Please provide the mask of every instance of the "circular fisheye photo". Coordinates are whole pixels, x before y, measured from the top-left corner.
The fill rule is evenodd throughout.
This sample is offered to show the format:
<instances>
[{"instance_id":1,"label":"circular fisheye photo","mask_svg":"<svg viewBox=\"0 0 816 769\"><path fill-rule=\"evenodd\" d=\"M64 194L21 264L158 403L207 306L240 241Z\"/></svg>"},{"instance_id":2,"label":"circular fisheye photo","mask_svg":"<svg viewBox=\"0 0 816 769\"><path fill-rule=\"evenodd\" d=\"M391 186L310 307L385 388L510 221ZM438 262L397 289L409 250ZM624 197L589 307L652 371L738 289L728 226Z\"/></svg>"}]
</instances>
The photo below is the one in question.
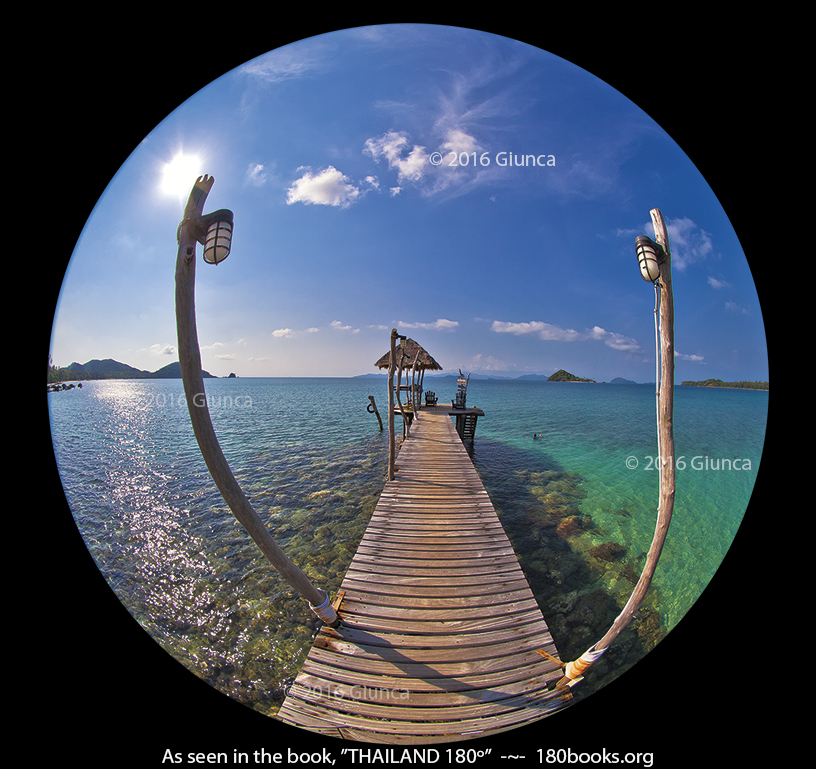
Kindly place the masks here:
<instances>
[{"instance_id":1,"label":"circular fisheye photo","mask_svg":"<svg viewBox=\"0 0 816 769\"><path fill-rule=\"evenodd\" d=\"M80 234L59 290L49 346L48 409L56 466L74 528L136 634L196 685L195 696L225 701L299 743L272 763L331 763L326 757L363 762L354 747L383 746L382 762L474 763L490 756L492 738L522 732L539 739L527 760L568 762L558 727L602 696L606 708L647 667L704 594L736 539L757 480L768 420L769 368L762 312L748 261L727 213L691 158L649 114L597 75L541 48L490 32L442 25L389 24L332 31L256 55L185 98L138 143L104 187ZM150 755L163 763L264 763L258 743L193 744L189 737ZM678 669L701 651L673 649Z\"/></svg>"}]
</instances>

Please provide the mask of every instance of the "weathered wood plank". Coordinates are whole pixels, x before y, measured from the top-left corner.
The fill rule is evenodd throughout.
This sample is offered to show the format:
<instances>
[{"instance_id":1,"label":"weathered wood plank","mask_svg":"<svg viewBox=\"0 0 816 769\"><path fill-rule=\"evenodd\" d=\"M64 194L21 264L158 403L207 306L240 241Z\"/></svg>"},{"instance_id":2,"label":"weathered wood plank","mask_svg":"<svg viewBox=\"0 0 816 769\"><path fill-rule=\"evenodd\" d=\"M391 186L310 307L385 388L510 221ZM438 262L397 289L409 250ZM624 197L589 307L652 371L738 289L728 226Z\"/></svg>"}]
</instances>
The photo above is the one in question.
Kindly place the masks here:
<instances>
[{"instance_id":1,"label":"weathered wood plank","mask_svg":"<svg viewBox=\"0 0 816 769\"><path fill-rule=\"evenodd\" d=\"M552 639L545 623L531 612L529 621L520 620L508 628L468 633L463 632L435 635L430 634L420 635L402 634L387 632L376 633L356 628L342 627L336 630L330 630L325 634L327 638L335 638L362 644L400 647L404 649L455 648L466 646L477 646L503 642L515 638L524 638L536 636L535 644L548 645L552 644Z\"/></svg>"},{"instance_id":2,"label":"weathered wood plank","mask_svg":"<svg viewBox=\"0 0 816 769\"><path fill-rule=\"evenodd\" d=\"M445 636L455 633L469 634L516 627L520 623L528 621L531 616L541 620L541 614L537 606L517 612L499 615L485 615L468 619L449 617L440 621L427 620L421 624L407 619L348 613L349 622L352 622L355 629L380 633L392 633L433 638L435 636Z\"/></svg>"},{"instance_id":3,"label":"weathered wood plank","mask_svg":"<svg viewBox=\"0 0 816 769\"><path fill-rule=\"evenodd\" d=\"M466 571L457 575L437 576L435 571L431 576L416 575L412 572L404 573L392 573L368 572L358 568L350 568L345 577L346 581L356 580L367 584L369 589L375 590L378 586L387 589L387 585L443 588L453 586L459 586L463 588L472 585L489 585L505 579L518 579L517 570L513 568L509 569L505 572L473 573ZM371 580L371 573L376 573L377 579Z\"/></svg>"},{"instance_id":4,"label":"weathered wood plank","mask_svg":"<svg viewBox=\"0 0 816 769\"><path fill-rule=\"evenodd\" d=\"M367 593L343 608L344 615L351 616L391 618L418 623L455 620L459 621L481 617L498 617L520 613L535 608L535 602L530 593L523 590L513 591L515 601L509 602L500 593L488 594L475 594L447 597L418 597L414 599L409 595L389 595L373 593Z\"/></svg>"},{"instance_id":5,"label":"weathered wood plank","mask_svg":"<svg viewBox=\"0 0 816 769\"><path fill-rule=\"evenodd\" d=\"M347 576L344 589L364 592L370 595L377 594L385 596L398 596L402 595L419 597L443 597L447 595L468 596L478 596L496 593L501 594L516 590L529 589L526 580L517 578L488 580L467 584L451 584L449 580L439 580L436 584L430 585L404 584L380 581L374 584L368 580L356 580Z\"/></svg>"}]
</instances>

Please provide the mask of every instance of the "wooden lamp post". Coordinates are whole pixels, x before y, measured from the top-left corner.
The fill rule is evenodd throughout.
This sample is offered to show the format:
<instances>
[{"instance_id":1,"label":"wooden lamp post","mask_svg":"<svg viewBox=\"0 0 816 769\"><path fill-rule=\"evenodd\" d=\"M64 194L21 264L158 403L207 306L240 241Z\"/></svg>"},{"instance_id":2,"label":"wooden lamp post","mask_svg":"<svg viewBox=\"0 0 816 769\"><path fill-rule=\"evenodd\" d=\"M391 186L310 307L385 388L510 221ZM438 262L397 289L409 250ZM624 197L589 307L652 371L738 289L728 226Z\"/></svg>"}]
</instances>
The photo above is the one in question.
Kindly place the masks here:
<instances>
[{"instance_id":1,"label":"wooden lamp post","mask_svg":"<svg viewBox=\"0 0 816 769\"><path fill-rule=\"evenodd\" d=\"M564 675L557 685L563 687L573 685L582 679L582 675L609 647L613 641L629 622L639 607L651 583L667 534L673 511L675 492L675 471L673 425L674 343L674 313L671 271L671 257L668 233L664 218L660 209L651 209L651 215L656 241L646 236L636 237L636 251L643 280L654 283L656 295L656 324L659 329L659 374L657 382L658 449L659 465L659 503L656 527L643 571L626 605L605 635L576 660L565 665Z\"/></svg>"},{"instance_id":2,"label":"wooden lamp post","mask_svg":"<svg viewBox=\"0 0 816 769\"><path fill-rule=\"evenodd\" d=\"M233 513L277 571L298 593L309 601L310 608L329 626L338 627L340 621L325 592L315 587L299 567L292 563L272 537L236 480L217 440L210 416L205 393L195 315L195 243L204 245L204 262L217 265L228 257L231 246L233 212L223 209L204 216L203 206L214 182L213 177L205 175L198 178L191 192L177 233L178 249L175 277L176 286L175 297L180 366L186 400L194 432L206 464L219 490Z\"/></svg>"}]
</instances>

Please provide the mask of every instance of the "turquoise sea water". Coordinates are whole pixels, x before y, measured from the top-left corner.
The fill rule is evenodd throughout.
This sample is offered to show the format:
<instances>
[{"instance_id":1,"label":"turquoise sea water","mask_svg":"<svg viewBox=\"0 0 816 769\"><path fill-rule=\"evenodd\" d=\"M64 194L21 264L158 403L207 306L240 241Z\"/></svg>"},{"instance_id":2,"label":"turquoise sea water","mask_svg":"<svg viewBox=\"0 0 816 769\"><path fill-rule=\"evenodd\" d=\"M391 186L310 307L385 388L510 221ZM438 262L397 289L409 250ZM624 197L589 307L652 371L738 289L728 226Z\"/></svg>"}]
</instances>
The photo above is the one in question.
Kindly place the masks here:
<instances>
[{"instance_id":1,"label":"turquoise sea water","mask_svg":"<svg viewBox=\"0 0 816 769\"><path fill-rule=\"evenodd\" d=\"M48 394L56 460L71 512L94 561L123 604L151 636L184 665L219 690L254 709L273 716L310 646L318 621L269 566L226 507L207 472L191 430L180 380L110 380L83 383L83 389ZM471 453L564 658L576 657L605 632L631 592L653 533L657 506L656 437L653 385L606 385L470 380L467 404L483 408ZM215 429L233 471L278 542L321 588L336 592L385 482L388 436L365 409L372 394L386 417L386 387L381 379L218 379L205 382ZM652 588L635 621L597 665L586 693L612 680L641 658L681 620L711 579L732 542L748 505L762 455L768 404L768 392L678 387L675 394L677 493L671 529ZM427 380L426 388L436 390L441 403L454 397L455 380Z\"/></svg>"}]
</instances>

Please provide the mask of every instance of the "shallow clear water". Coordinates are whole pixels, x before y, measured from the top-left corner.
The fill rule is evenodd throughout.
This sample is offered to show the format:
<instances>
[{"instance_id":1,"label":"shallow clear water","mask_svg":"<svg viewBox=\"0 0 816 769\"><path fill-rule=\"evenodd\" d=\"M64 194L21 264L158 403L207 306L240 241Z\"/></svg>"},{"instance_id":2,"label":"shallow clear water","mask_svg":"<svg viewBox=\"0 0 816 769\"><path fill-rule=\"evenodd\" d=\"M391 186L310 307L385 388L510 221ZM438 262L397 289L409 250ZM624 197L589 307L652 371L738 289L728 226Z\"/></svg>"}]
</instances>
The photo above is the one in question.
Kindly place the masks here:
<instances>
[{"instance_id":1,"label":"shallow clear water","mask_svg":"<svg viewBox=\"0 0 816 769\"><path fill-rule=\"evenodd\" d=\"M83 383L83 389L48 394L55 454L71 512L95 562L124 605L151 636L192 671L239 702L273 715L311 644L318 620L269 566L227 508L209 476L191 431L180 380L109 380ZM467 404L484 408L471 455L511 539L563 657L576 657L604 633L630 594L652 537L657 505L656 440L653 386L470 380ZM219 379L205 382L215 429L233 471L277 541L321 588L336 592L385 482L388 438L365 408L374 394L385 420L386 391L383 379ZM677 387L675 397L675 439L678 464L675 512L653 587L635 621L599 664L588 694L636 662L679 622L714 575L735 535L749 501L761 457L767 416L768 392ZM425 381L444 403L454 396L455 380Z\"/></svg>"}]
</instances>

